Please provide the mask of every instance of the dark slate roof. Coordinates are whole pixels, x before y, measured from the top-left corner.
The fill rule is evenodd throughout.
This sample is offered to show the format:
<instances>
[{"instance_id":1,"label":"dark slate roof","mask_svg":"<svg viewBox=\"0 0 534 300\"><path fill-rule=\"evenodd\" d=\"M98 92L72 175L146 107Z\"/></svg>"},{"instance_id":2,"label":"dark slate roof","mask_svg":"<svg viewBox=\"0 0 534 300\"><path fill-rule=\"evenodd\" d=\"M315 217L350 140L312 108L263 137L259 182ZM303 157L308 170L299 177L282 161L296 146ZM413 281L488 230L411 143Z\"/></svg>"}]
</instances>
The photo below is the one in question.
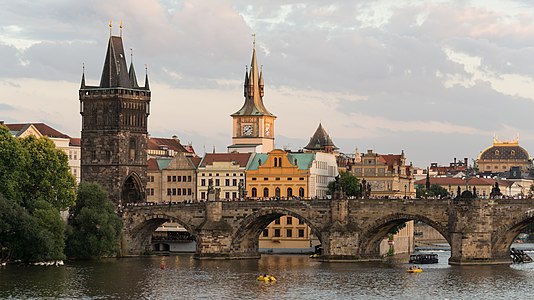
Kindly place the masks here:
<instances>
[{"instance_id":1,"label":"dark slate roof","mask_svg":"<svg viewBox=\"0 0 534 300\"><path fill-rule=\"evenodd\" d=\"M528 152L523 148L517 145L501 145L497 146L492 146L485 150L480 154L479 159L488 160L504 160L502 159L508 160L512 159L513 160L528 160L529 156Z\"/></svg>"},{"instance_id":2,"label":"dark slate roof","mask_svg":"<svg viewBox=\"0 0 534 300\"><path fill-rule=\"evenodd\" d=\"M339 149L339 148L335 146L332 140L329 136L325 129L323 128L321 122L313 135L310 139L310 141L307 146L304 147L304 149L311 150L325 150L325 147L331 147L335 150Z\"/></svg>"},{"instance_id":3,"label":"dark slate roof","mask_svg":"<svg viewBox=\"0 0 534 300\"><path fill-rule=\"evenodd\" d=\"M107 52L101 77L100 86L102 88L118 87L129 88L133 87L130 81L126 61L125 54L121 37L114 36L110 36Z\"/></svg>"}]
</instances>

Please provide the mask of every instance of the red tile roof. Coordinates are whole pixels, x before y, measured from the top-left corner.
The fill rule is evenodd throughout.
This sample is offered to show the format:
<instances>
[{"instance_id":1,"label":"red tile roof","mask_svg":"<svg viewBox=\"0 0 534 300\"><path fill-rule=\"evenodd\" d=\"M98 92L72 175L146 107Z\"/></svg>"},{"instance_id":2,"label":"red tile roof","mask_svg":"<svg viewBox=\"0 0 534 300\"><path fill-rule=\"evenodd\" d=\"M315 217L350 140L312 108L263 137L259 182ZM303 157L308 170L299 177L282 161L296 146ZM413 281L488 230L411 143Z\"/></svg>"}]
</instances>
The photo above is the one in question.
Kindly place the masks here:
<instances>
[{"instance_id":1,"label":"red tile roof","mask_svg":"<svg viewBox=\"0 0 534 300\"><path fill-rule=\"evenodd\" d=\"M449 177L430 177L430 184L437 184L442 186L446 185L457 186L462 186L466 184L465 178ZM489 178L484 178L472 177L468 179L470 185L494 185L496 180ZM426 179L422 179L415 182L415 184L426 185Z\"/></svg>"},{"instance_id":2,"label":"red tile roof","mask_svg":"<svg viewBox=\"0 0 534 300\"><path fill-rule=\"evenodd\" d=\"M194 165L197 169L199 165L202 159L202 158L195 156L191 157L189 157L189 158Z\"/></svg>"},{"instance_id":3,"label":"red tile roof","mask_svg":"<svg viewBox=\"0 0 534 300\"><path fill-rule=\"evenodd\" d=\"M147 162L147 171L159 171L159 167L157 162L156 159L152 158L149 158Z\"/></svg>"},{"instance_id":4,"label":"red tile roof","mask_svg":"<svg viewBox=\"0 0 534 300\"><path fill-rule=\"evenodd\" d=\"M180 143L181 142L177 139L171 138L159 138L149 137L147 146L149 150L162 150L162 147L166 147L167 149L172 150L176 152L190 152L184 148Z\"/></svg>"},{"instance_id":5,"label":"red tile roof","mask_svg":"<svg viewBox=\"0 0 534 300\"><path fill-rule=\"evenodd\" d=\"M71 138L67 135L62 133L47 125L43 123L22 123L18 124L3 124L6 126L12 131L20 131L24 129L30 125L32 125L43 135L48 137L59 138Z\"/></svg>"},{"instance_id":6,"label":"red tile roof","mask_svg":"<svg viewBox=\"0 0 534 300\"><path fill-rule=\"evenodd\" d=\"M81 138L70 138L70 142L69 145L72 146L76 146L80 147L81 145Z\"/></svg>"},{"instance_id":7,"label":"red tile roof","mask_svg":"<svg viewBox=\"0 0 534 300\"><path fill-rule=\"evenodd\" d=\"M214 162L229 162L233 161L240 166L246 166L249 159L251 155L251 153L207 153L202 160L201 167L205 167L206 165L210 165Z\"/></svg>"}]
</instances>

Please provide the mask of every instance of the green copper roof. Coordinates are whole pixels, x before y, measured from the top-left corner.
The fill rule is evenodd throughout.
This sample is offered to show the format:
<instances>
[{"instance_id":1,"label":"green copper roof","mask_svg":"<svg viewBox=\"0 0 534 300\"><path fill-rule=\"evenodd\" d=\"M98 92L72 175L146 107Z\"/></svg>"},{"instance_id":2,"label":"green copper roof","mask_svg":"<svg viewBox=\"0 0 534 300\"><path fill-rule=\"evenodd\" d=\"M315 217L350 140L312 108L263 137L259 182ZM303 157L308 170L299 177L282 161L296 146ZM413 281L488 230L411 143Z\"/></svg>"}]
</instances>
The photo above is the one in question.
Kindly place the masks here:
<instances>
[{"instance_id":1,"label":"green copper roof","mask_svg":"<svg viewBox=\"0 0 534 300\"><path fill-rule=\"evenodd\" d=\"M297 161L297 166L299 170L308 170L311 166L312 163L315 158L315 153L288 153L287 157L289 161L293 164ZM260 159L262 165L267 161L268 157L268 153L256 153L253 158L248 167L247 170L258 170Z\"/></svg>"},{"instance_id":2,"label":"green copper roof","mask_svg":"<svg viewBox=\"0 0 534 300\"><path fill-rule=\"evenodd\" d=\"M170 158L159 158L155 161L157 161L158 166L160 170L166 169L170 163L172 159Z\"/></svg>"}]
</instances>

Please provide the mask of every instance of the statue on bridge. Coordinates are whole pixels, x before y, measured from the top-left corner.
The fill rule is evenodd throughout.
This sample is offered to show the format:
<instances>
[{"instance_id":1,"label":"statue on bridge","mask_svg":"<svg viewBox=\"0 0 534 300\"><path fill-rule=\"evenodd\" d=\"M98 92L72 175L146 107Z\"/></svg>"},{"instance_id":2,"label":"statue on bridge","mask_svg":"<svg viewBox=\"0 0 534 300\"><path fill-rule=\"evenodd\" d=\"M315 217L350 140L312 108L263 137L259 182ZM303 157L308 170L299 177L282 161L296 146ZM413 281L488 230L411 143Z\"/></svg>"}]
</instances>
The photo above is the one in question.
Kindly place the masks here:
<instances>
[{"instance_id":1,"label":"statue on bridge","mask_svg":"<svg viewBox=\"0 0 534 300\"><path fill-rule=\"evenodd\" d=\"M362 179L362 181L360 184L360 193L362 198L365 199L369 198L371 194L371 184L369 183L364 179Z\"/></svg>"},{"instance_id":2,"label":"statue on bridge","mask_svg":"<svg viewBox=\"0 0 534 300\"><path fill-rule=\"evenodd\" d=\"M490 198L494 198L502 196L502 194L499 187L499 183L497 182L495 182L495 184L491 191L490 196Z\"/></svg>"}]
</instances>

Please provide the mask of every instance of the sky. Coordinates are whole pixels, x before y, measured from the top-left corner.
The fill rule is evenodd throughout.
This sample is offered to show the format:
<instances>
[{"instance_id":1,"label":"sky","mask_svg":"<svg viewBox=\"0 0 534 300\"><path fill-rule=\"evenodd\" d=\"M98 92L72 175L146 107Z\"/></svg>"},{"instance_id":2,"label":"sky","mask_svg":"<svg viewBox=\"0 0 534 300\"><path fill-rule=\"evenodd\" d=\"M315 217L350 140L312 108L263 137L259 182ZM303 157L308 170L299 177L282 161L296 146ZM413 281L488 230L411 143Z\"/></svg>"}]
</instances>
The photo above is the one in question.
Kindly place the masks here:
<instances>
[{"instance_id":1,"label":"sky","mask_svg":"<svg viewBox=\"0 0 534 300\"><path fill-rule=\"evenodd\" d=\"M73 137L79 137L81 128L78 94L83 64L87 85L98 85L110 32L109 23L112 19L112 35L119 35L121 19L124 46L132 55L139 82L143 82L146 65L152 93L149 132L154 137L178 136L183 144L191 143L199 155L210 151L224 152L232 140L232 114L243 105L243 80L246 65L250 64L254 33L256 38L258 64L263 65L266 107L276 115L275 147L297 150L305 146L320 122L343 153L372 151L385 154L405 153L407 161L424 168L432 162L447 166L453 159L476 158L480 152L491 145L495 136L502 140L511 140L519 136L520 145L534 154L534 127L532 122L534 109L534 3L530 1L399 1L336 1L320 0L296 1L261 0L102 0L82 1L60 0L0 0L0 119L7 123L43 122Z\"/></svg>"}]
</instances>

